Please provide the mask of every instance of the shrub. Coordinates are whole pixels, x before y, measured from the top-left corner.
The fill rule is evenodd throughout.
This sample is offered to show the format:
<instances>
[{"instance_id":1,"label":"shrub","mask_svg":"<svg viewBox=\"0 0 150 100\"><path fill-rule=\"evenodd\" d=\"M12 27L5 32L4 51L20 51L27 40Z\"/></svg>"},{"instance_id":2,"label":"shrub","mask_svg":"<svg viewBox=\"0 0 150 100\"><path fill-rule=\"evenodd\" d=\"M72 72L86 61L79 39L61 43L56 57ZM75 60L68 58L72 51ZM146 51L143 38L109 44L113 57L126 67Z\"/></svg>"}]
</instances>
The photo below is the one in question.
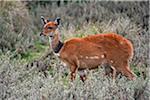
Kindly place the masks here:
<instances>
[{"instance_id":1,"label":"shrub","mask_svg":"<svg viewBox=\"0 0 150 100\"><path fill-rule=\"evenodd\" d=\"M149 87L149 81L147 77L145 80L141 77L139 77L134 81L130 81L123 77L118 77L115 84L112 83L112 79L105 76L103 76L104 72L103 69L99 69L93 73L92 71L89 71L88 77L87 81L83 84L79 79L78 75L76 79L72 84L68 79L69 77L64 74L64 70L59 61L55 60L49 61L52 63L48 66L53 66L51 69L52 73L48 73L47 77L45 77L42 73L38 71L37 67L34 63L33 66L29 68L27 68L25 63L19 60L11 59L12 55L9 51L7 54L0 56L0 95L1 99L34 99L39 100L43 99L64 100L68 99L70 100L74 99L78 100L85 99L85 100L89 99L100 100L98 99L105 100L113 100L111 99L120 100L125 100L123 99L130 100L135 100L133 99L142 100L148 100L148 99L150 95L148 85Z\"/></svg>"},{"instance_id":2,"label":"shrub","mask_svg":"<svg viewBox=\"0 0 150 100\"><path fill-rule=\"evenodd\" d=\"M33 41L31 35L32 37L33 32L32 28L33 26L31 25L33 25L27 10L23 3L22 3L19 1L1 1L0 4L0 23L3 23L1 24L0 25L0 48L2 51L13 50L17 49L20 50L25 51L28 46L34 43L31 42Z\"/></svg>"}]
</instances>

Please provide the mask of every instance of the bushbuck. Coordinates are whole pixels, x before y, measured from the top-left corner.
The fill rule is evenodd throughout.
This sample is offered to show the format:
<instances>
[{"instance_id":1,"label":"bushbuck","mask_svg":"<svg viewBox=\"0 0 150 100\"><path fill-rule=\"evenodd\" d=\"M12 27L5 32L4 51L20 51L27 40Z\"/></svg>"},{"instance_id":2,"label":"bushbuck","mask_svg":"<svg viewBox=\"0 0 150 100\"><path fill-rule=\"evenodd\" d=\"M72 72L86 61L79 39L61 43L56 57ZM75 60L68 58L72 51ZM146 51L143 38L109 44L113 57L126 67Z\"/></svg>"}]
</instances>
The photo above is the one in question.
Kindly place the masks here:
<instances>
[{"instance_id":1,"label":"bushbuck","mask_svg":"<svg viewBox=\"0 0 150 100\"><path fill-rule=\"evenodd\" d=\"M90 35L86 37L82 38L74 38L67 40L63 43L60 39L60 34L58 30L58 27L60 23L60 18L56 18L55 20L47 20L43 17L41 17L42 22L43 20L44 26L43 24L43 29L40 35L48 36L49 37L51 46L54 52L61 60L63 62L68 66L71 72L71 78L72 82L75 78L78 69L81 80L84 81L86 78L86 76L84 72L85 69L94 69L98 67L100 65L105 64L109 65L112 70L112 78L115 79L116 75L117 72L121 73L126 76L127 76L127 78L132 80L135 79L135 75L134 74L130 69L129 64L129 60L132 58L133 54L133 47L131 42L122 36L115 33L108 33L102 34Z\"/></svg>"}]
</instances>

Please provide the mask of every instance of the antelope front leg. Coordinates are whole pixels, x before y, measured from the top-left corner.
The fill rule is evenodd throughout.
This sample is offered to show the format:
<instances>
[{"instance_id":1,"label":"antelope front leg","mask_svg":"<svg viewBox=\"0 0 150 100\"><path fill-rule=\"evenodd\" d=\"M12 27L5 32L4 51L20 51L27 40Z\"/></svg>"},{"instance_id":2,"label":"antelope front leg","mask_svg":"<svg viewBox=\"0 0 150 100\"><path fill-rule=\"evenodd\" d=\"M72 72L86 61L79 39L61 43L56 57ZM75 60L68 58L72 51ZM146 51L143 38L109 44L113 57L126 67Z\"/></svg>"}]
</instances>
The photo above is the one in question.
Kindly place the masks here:
<instances>
[{"instance_id":1,"label":"antelope front leg","mask_svg":"<svg viewBox=\"0 0 150 100\"><path fill-rule=\"evenodd\" d=\"M113 71L112 76L113 80L113 84L115 82L116 74L116 70L112 65L111 67Z\"/></svg>"},{"instance_id":2,"label":"antelope front leg","mask_svg":"<svg viewBox=\"0 0 150 100\"><path fill-rule=\"evenodd\" d=\"M70 69L71 73L71 81L75 80L77 67L73 65L72 65Z\"/></svg>"}]
</instances>

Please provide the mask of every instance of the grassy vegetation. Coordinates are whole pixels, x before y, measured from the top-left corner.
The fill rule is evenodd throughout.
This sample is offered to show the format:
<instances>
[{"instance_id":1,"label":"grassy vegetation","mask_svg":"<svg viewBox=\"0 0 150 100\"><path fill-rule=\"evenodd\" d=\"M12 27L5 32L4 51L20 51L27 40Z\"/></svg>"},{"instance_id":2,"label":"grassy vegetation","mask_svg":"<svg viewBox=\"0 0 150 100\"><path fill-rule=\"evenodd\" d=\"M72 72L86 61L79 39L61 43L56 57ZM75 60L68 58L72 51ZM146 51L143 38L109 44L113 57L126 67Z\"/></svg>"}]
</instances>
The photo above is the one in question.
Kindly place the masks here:
<instances>
[{"instance_id":1,"label":"grassy vegetation","mask_svg":"<svg viewBox=\"0 0 150 100\"><path fill-rule=\"evenodd\" d=\"M23 59L27 61L27 62L31 62L35 59L39 58L49 47L50 46L44 45L38 41L35 41L34 46L34 48L32 49L30 49L26 52L21 55L21 59Z\"/></svg>"},{"instance_id":2,"label":"grassy vegetation","mask_svg":"<svg viewBox=\"0 0 150 100\"><path fill-rule=\"evenodd\" d=\"M148 100L150 95L149 65L148 67L149 61L148 57L149 53L149 48L148 21L149 17L148 10L148 2L114 2L86 1L83 0L79 1L39 1L27 1L23 2L17 1L0 1L0 22L4 24L0 24L0 99L5 100L23 99L32 100L78 100ZM108 77L104 76L104 69L100 68L92 71L88 71L88 80L84 83L81 82L78 75L74 82L70 82L69 77L69 69L63 66L60 61L53 53L48 42L48 39L44 37L40 37L39 34L42 28L42 24L40 20L41 15L47 17L54 18L58 16L61 17L61 22L60 31L63 42L64 41L73 37L78 37L82 38L91 34L105 33L108 32L116 32L131 40L134 46L134 55L133 59L130 64L132 69L137 76L137 79L134 81L130 81L126 79L126 77L119 75L116 80L115 84L112 84L112 79Z\"/></svg>"}]
</instances>

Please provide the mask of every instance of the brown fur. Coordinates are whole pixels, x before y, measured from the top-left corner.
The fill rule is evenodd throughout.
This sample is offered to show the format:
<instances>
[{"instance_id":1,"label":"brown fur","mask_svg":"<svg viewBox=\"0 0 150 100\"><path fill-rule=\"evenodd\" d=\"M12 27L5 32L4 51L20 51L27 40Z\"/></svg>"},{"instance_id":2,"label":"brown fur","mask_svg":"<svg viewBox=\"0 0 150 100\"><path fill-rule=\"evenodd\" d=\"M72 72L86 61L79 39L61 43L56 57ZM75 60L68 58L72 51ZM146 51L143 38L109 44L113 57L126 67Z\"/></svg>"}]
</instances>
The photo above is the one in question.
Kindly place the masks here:
<instances>
[{"instance_id":1,"label":"brown fur","mask_svg":"<svg viewBox=\"0 0 150 100\"><path fill-rule=\"evenodd\" d=\"M130 79L135 79L135 77L133 73L130 69L129 64L129 60L132 58L133 54L133 47L131 42L122 36L115 33L109 33L107 34L103 34L91 35L84 38L75 38L65 41L63 46L59 52L59 57L63 62L67 64L70 69L71 73L71 80L74 80L76 75L77 70L92 69L94 69L98 67L99 65L104 64L110 65L113 71L112 76L113 74L113 80L115 77L117 72L120 72L126 76ZM50 33L48 32L53 32L55 34L53 39L56 40L51 42L52 45L56 44L54 43L53 42L58 42L59 40L58 35L60 34L56 31L57 23L52 21L51 22L47 22L45 25L42 33L45 35L47 35ZM80 75L80 78L83 80L85 76L86 75ZM48 30L47 27L54 27L54 29Z\"/></svg>"}]
</instances>

